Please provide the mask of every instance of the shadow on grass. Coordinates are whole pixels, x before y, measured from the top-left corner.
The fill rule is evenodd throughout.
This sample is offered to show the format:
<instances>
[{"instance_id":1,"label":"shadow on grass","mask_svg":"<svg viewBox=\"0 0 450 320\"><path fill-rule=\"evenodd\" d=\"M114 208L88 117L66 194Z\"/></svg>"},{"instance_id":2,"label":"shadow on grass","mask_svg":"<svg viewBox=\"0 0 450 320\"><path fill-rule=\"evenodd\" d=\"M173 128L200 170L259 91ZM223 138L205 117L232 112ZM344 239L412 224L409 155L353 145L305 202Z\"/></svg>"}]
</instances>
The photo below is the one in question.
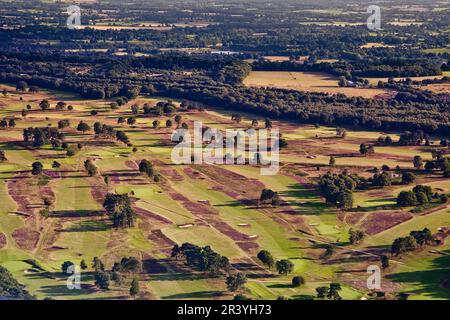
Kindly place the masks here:
<instances>
[{"instance_id":1,"label":"shadow on grass","mask_svg":"<svg viewBox=\"0 0 450 320\"><path fill-rule=\"evenodd\" d=\"M104 212L96 210L55 210L57 211L53 211L50 215L50 217L55 218L74 218L91 217L95 217L103 215Z\"/></svg>"},{"instance_id":2,"label":"shadow on grass","mask_svg":"<svg viewBox=\"0 0 450 320\"><path fill-rule=\"evenodd\" d=\"M441 256L432 260L431 269L427 270L420 270L408 272L401 272L388 275L385 277L394 282L398 282L404 284L407 288L410 287L416 288L411 290L407 290L408 293L413 294L421 294L434 299L450 299L450 289L448 285L450 277L450 250L445 250L446 256Z\"/></svg>"},{"instance_id":3,"label":"shadow on grass","mask_svg":"<svg viewBox=\"0 0 450 320\"><path fill-rule=\"evenodd\" d=\"M61 231L64 232L93 232L104 231L108 230L112 228L113 227L103 221L82 221L74 225L69 227Z\"/></svg>"},{"instance_id":4,"label":"shadow on grass","mask_svg":"<svg viewBox=\"0 0 450 320\"><path fill-rule=\"evenodd\" d=\"M202 291L187 293L174 294L172 295L161 297L164 299L203 299L210 298L219 297L223 295L223 291L216 291L212 290L210 291Z\"/></svg>"}]
</instances>

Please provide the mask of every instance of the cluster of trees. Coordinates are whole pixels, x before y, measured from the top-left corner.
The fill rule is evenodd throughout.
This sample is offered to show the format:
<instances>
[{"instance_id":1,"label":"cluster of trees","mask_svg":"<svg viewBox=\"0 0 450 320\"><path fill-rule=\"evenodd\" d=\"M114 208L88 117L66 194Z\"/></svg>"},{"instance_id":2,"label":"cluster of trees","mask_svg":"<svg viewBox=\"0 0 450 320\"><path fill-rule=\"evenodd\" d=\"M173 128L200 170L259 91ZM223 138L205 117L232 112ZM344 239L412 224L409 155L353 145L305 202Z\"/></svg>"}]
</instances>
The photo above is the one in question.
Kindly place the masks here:
<instances>
[{"instance_id":1,"label":"cluster of trees","mask_svg":"<svg viewBox=\"0 0 450 320\"><path fill-rule=\"evenodd\" d=\"M112 221L115 228L125 228L134 226L135 217L135 213L131 206L131 201L128 194L116 194L108 193L105 197L103 204L103 206Z\"/></svg>"},{"instance_id":2,"label":"cluster of trees","mask_svg":"<svg viewBox=\"0 0 450 320\"><path fill-rule=\"evenodd\" d=\"M340 300L342 299L339 293L342 289L340 284L338 283L331 283L328 287L324 286L318 287L315 289L317 294L317 298L322 299L328 298L326 299Z\"/></svg>"},{"instance_id":3,"label":"cluster of trees","mask_svg":"<svg viewBox=\"0 0 450 320\"><path fill-rule=\"evenodd\" d=\"M361 184L361 178L355 175L350 175L345 172L338 174L332 173L328 172L328 173L324 175L319 177L319 187L321 192L325 198L327 202L335 205L339 208L345 209L349 209L353 207L353 193L356 188Z\"/></svg>"},{"instance_id":4,"label":"cluster of trees","mask_svg":"<svg viewBox=\"0 0 450 320\"><path fill-rule=\"evenodd\" d=\"M37 298L28 292L23 285L19 283L7 269L0 265L0 297L4 297L8 299L29 300L34 300Z\"/></svg>"},{"instance_id":5,"label":"cluster of trees","mask_svg":"<svg viewBox=\"0 0 450 320\"><path fill-rule=\"evenodd\" d=\"M139 164L139 171L146 174L149 178L153 179L153 181L157 182L160 180L160 176L156 171L153 166L151 162L145 159L143 159Z\"/></svg>"},{"instance_id":6,"label":"cluster of trees","mask_svg":"<svg viewBox=\"0 0 450 320\"><path fill-rule=\"evenodd\" d=\"M65 140L65 135L56 128L52 127L40 127L34 128L30 127L23 130L23 139L26 144L30 143L35 147L41 147L45 145L50 143L55 146L60 144L61 142Z\"/></svg>"},{"instance_id":7,"label":"cluster of trees","mask_svg":"<svg viewBox=\"0 0 450 320\"><path fill-rule=\"evenodd\" d=\"M14 118L10 118L8 119L4 119L0 120L0 128L5 128L9 127L10 128L14 128L16 126L16 122Z\"/></svg>"},{"instance_id":8,"label":"cluster of trees","mask_svg":"<svg viewBox=\"0 0 450 320\"><path fill-rule=\"evenodd\" d=\"M448 200L448 196L445 194L441 194L433 193L431 186L421 185L417 185L410 191L404 191L400 192L397 198L397 204L402 207L415 206L420 204L421 205L428 204L434 200L438 200L442 203L446 203Z\"/></svg>"},{"instance_id":9,"label":"cluster of trees","mask_svg":"<svg viewBox=\"0 0 450 320\"><path fill-rule=\"evenodd\" d=\"M186 264L194 269L204 272L208 272L214 275L218 275L224 272L228 273L231 267L230 263L227 257L222 256L214 251L210 246L200 247L196 245L189 243L184 243L180 246L175 244L172 250L171 257L179 260L179 259L183 260Z\"/></svg>"},{"instance_id":10,"label":"cluster of trees","mask_svg":"<svg viewBox=\"0 0 450 320\"><path fill-rule=\"evenodd\" d=\"M126 273L138 273L142 271L142 262L138 259L134 257L123 257L120 262L117 262L113 264L112 270L113 272Z\"/></svg>"},{"instance_id":11,"label":"cluster of trees","mask_svg":"<svg viewBox=\"0 0 450 320\"><path fill-rule=\"evenodd\" d=\"M391 248L391 254L397 256L401 254L409 251L413 251L420 247L430 244L433 239L432 232L427 228L422 229L424 230L411 231L409 236L396 238L393 242Z\"/></svg>"},{"instance_id":12,"label":"cluster of trees","mask_svg":"<svg viewBox=\"0 0 450 320\"><path fill-rule=\"evenodd\" d=\"M287 259L283 259L276 261L275 260L270 252L266 250L262 250L257 254L257 258L265 265L270 269L271 269L275 266L276 269L279 274L286 275L290 273L294 270L294 265L291 261Z\"/></svg>"}]
</instances>

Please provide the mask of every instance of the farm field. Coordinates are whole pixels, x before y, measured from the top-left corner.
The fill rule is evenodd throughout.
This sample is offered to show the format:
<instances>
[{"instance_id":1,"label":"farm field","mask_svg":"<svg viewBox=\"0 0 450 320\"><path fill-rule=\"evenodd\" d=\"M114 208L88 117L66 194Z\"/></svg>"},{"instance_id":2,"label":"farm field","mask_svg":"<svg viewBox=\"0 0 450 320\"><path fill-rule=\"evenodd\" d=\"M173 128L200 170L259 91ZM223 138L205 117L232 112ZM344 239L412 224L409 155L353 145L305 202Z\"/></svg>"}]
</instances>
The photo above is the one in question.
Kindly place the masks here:
<instances>
[{"instance_id":1,"label":"farm field","mask_svg":"<svg viewBox=\"0 0 450 320\"><path fill-rule=\"evenodd\" d=\"M7 159L0 163L0 195L3 205L0 212L0 235L5 235L0 250L0 265L5 267L38 298L71 299L125 299L132 276L140 278L142 299L232 299L223 279L211 277L192 270L169 257L173 245L188 242L201 246L208 246L230 260L233 269L247 274L246 295L256 299L275 299L280 296L298 299L315 295L315 288L339 280L343 299L371 298L364 285L365 268L370 264L377 264L379 257L398 235L407 235L410 231L427 227L434 233L450 224L450 207L442 206L436 211L411 214L408 209L396 208L395 195L411 187L392 186L379 190L360 191L355 193L355 211L342 212L326 204L316 186L317 177L329 171L339 172L345 169L368 177L373 167L412 168L412 159L416 154L431 160L429 149L423 146L378 146L374 154L367 156L359 154L360 143L376 144L378 136L388 134L396 141L400 133L349 130L344 138L336 137L336 127L300 125L273 120L273 126L279 128L289 146L281 150L281 168L276 176L263 176L256 165L175 165L171 163L170 134L174 128L152 127L153 119L164 123L174 115L148 116L138 112L136 124L118 126L117 118L131 116L131 101L115 110L109 109L109 100L85 100L75 95L54 91L41 91L37 93L18 93L10 85L1 85L0 89L7 92L0 99L0 117L16 117L15 128L2 129L1 147ZM383 288L389 296L406 290L414 299L449 299L448 291L441 289L448 279L442 267L446 262L450 248L448 242L438 247L421 249L419 263L409 256L391 259L391 266L383 275ZM22 144L22 130L31 126L56 126L61 118L69 120L71 125L63 130L69 145L83 144L71 157L62 149L49 146L35 148ZM140 274L125 274L122 284L113 284L107 292L94 286L94 271L90 265L94 257L99 257L108 268L125 256L137 257L144 264ZM102 209L103 196L108 192L131 195L137 219L133 228L115 229ZM239 124L230 120L230 113L217 108L191 111L180 110L179 102L174 101L184 122L192 129L194 121L202 121L204 125L224 130L228 128L245 128L251 125L252 115L244 114ZM135 149L119 142L96 139L92 131L80 132L75 129L81 119L92 127L97 120L126 132ZM61 266L64 261L79 263L82 259L89 263L82 275L82 292L75 293L66 288ZM279 275L263 266L256 256L261 249L269 250L277 259L288 259L294 263L291 275ZM423 173L418 179L435 190L449 193L450 182ZM268 188L278 193L283 204L279 206L258 205L258 199L263 188ZM143 159L150 160L162 178L156 183L138 171L138 164ZM73 106L73 110L40 110L37 103L46 98L53 107L59 100ZM356 245L349 245L348 230L357 228L367 232L366 240ZM94 176L87 175L82 162L92 158L100 172ZM132 104L156 104L165 98L139 96ZM41 161L45 169L41 176L31 175L30 170L33 161ZM298 288L290 285L292 275L303 275L307 284ZM333 257L322 258L326 244L335 247ZM21 110L28 104L32 106L26 117L21 117ZM421 273L430 275L425 283L419 281ZM328 163L331 155L338 160L332 168ZM61 168L51 168L54 161L61 162ZM45 198L50 199L51 205L44 204ZM98 110L96 117L91 115L92 110Z\"/></svg>"},{"instance_id":2,"label":"farm field","mask_svg":"<svg viewBox=\"0 0 450 320\"><path fill-rule=\"evenodd\" d=\"M310 92L322 92L332 94L337 94L339 93L354 97L359 97L372 98L386 94L388 92L382 89L354 88L348 87L342 88L338 86L338 77L324 73L308 72L269 71L252 71L247 78L244 79L244 85L252 87L271 87L289 89Z\"/></svg>"}]
</instances>

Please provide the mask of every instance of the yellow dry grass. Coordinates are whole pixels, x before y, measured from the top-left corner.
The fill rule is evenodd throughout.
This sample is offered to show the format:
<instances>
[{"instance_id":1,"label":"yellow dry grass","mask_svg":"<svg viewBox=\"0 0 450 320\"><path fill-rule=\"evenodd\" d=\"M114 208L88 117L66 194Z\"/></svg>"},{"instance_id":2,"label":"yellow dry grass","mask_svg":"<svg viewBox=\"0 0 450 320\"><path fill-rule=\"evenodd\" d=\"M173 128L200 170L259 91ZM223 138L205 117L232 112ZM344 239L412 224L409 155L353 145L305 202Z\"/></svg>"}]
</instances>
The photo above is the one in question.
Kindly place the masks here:
<instances>
[{"instance_id":1,"label":"yellow dry grass","mask_svg":"<svg viewBox=\"0 0 450 320\"><path fill-rule=\"evenodd\" d=\"M336 94L340 93L349 96L358 96L368 98L372 98L376 96L385 94L387 92L383 89L343 88L338 86L338 78L332 75L323 73L305 72L268 71L253 71L244 81L245 86L262 87L272 87L299 90L299 91L316 92L322 92L332 94Z\"/></svg>"}]
</instances>

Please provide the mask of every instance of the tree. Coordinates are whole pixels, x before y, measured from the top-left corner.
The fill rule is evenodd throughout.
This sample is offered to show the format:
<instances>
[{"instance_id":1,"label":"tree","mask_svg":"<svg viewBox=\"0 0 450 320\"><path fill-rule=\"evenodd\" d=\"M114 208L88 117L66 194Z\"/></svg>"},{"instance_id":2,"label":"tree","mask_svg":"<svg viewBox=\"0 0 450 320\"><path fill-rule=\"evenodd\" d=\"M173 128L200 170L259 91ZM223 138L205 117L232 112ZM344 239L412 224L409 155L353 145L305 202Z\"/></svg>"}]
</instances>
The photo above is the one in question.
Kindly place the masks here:
<instances>
[{"instance_id":1,"label":"tree","mask_svg":"<svg viewBox=\"0 0 450 320\"><path fill-rule=\"evenodd\" d=\"M167 128L171 128L173 125L172 121L169 119L166 121L166 126Z\"/></svg>"},{"instance_id":2,"label":"tree","mask_svg":"<svg viewBox=\"0 0 450 320\"><path fill-rule=\"evenodd\" d=\"M32 165L32 175L38 175L42 174L43 170L43 166L41 162L34 162Z\"/></svg>"},{"instance_id":3,"label":"tree","mask_svg":"<svg viewBox=\"0 0 450 320\"><path fill-rule=\"evenodd\" d=\"M411 191L403 191L401 192L400 192L397 198L397 205L401 207L405 207L417 205L418 201L415 193Z\"/></svg>"},{"instance_id":4,"label":"tree","mask_svg":"<svg viewBox=\"0 0 450 320\"><path fill-rule=\"evenodd\" d=\"M131 112L136 115L137 114L139 113L139 106L137 104L133 104L131 107Z\"/></svg>"},{"instance_id":5,"label":"tree","mask_svg":"<svg viewBox=\"0 0 450 320\"><path fill-rule=\"evenodd\" d=\"M328 299L340 300L341 298L339 294L339 291L342 289L340 284L338 283L331 283L329 287L327 295Z\"/></svg>"},{"instance_id":6,"label":"tree","mask_svg":"<svg viewBox=\"0 0 450 320\"><path fill-rule=\"evenodd\" d=\"M289 260L285 259L283 259L276 262L276 268L279 274L286 275L292 272L294 267L293 263Z\"/></svg>"},{"instance_id":7,"label":"tree","mask_svg":"<svg viewBox=\"0 0 450 320\"><path fill-rule=\"evenodd\" d=\"M292 279L292 286L295 287L299 287L304 284L305 284L305 279L301 276L294 276Z\"/></svg>"},{"instance_id":8,"label":"tree","mask_svg":"<svg viewBox=\"0 0 450 320\"><path fill-rule=\"evenodd\" d=\"M108 214L113 222L113 226L116 228L132 227L134 224L135 215L134 211L131 207L131 203L129 198L127 194L119 195L121 194L114 194L108 193L105 198L103 205Z\"/></svg>"},{"instance_id":9,"label":"tree","mask_svg":"<svg viewBox=\"0 0 450 320\"><path fill-rule=\"evenodd\" d=\"M267 129L271 129L272 127L272 121L269 119L265 119L265 128Z\"/></svg>"},{"instance_id":10,"label":"tree","mask_svg":"<svg viewBox=\"0 0 450 320\"><path fill-rule=\"evenodd\" d=\"M412 251L412 250L416 249L417 245L416 239L412 236L406 236L408 237L404 237L396 238L393 242L391 246L391 254L396 256L408 251Z\"/></svg>"},{"instance_id":11,"label":"tree","mask_svg":"<svg viewBox=\"0 0 450 320\"><path fill-rule=\"evenodd\" d=\"M274 259L272 255L269 251L265 250L261 250L257 255L257 258L265 265L270 269L272 268L275 263Z\"/></svg>"},{"instance_id":12,"label":"tree","mask_svg":"<svg viewBox=\"0 0 450 320\"><path fill-rule=\"evenodd\" d=\"M3 150L0 150L0 161L2 161L2 162L7 160L5 153Z\"/></svg>"},{"instance_id":13,"label":"tree","mask_svg":"<svg viewBox=\"0 0 450 320\"><path fill-rule=\"evenodd\" d=\"M92 267L93 267L95 271L104 271L104 265L102 261L97 257L94 257L93 259L93 263Z\"/></svg>"},{"instance_id":14,"label":"tree","mask_svg":"<svg viewBox=\"0 0 450 320\"><path fill-rule=\"evenodd\" d=\"M16 86L16 91L23 91L23 92L27 90L28 88L28 84L24 81L19 81Z\"/></svg>"},{"instance_id":15,"label":"tree","mask_svg":"<svg viewBox=\"0 0 450 320\"><path fill-rule=\"evenodd\" d=\"M336 203L337 207L343 209L347 210L352 208L353 206L353 193L350 191L342 191L344 192L339 192L336 199Z\"/></svg>"},{"instance_id":16,"label":"tree","mask_svg":"<svg viewBox=\"0 0 450 320\"><path fill-rule=\"evenodd\" d=\"M349 239L351 244L357 244L361 242L364 238L365 236L364 232L360 230L356 230L350 229L349 232Z\"/></svg>"},{"instance_id":17,"label":"tree","mask_svg":"<svg viewBox=\"0 0 450 320\"><path fill-rule=\"evenodd\" d=\"M137 278L133 278L130 289L130 296L134 297L140 293L140 291L139 282Z\"/></svg>"},{"instance_id":18,"label":"tree","mask_svg":"<svg viewBox=\"0 0 450 320\"><path fill-rule=\"evenodd\" d=\"M381 256L380 257L380 258L382 269L387 269L389 266L389 260L388 256L384 255L383 255Z\"/></svg>"},{"instance_id":19,"label":"tree","mask_svg":"<svg viewBox=\"0 0 450 320\"><path fill-rule=\"evenodd\" d=\"M328 287L324 286L320 286L322 287L318 287L315 289L317 293L317 298L322 299L324 299L325 298L328 291Z\"/></svg>"},{"instance_id":20,"label":"tree","mask_svg":"<svg viewBox=\"0 0 450 320\"><path fill-rule=\"evenodd\" d=\"M43 100L39 103L39 107L44 111L49 109L50 107L49 101L45 99Z\"/></svg>"},{"instance_id":21,"label":"tree","mask_svg":"<svg viewBox=\"0 0 450 320\"><path fill-rule=\"evenodd\" d=\"M92 177L98 174L98 169L97 167L92 160L89 159L85 161L84 164L85 169L90 177Z\"/></svg>"},{"instance_id":22,"label":"tree","mask_svg":"<svg viewBox=\"0 0 450 320\"><path fill-rule=\"evenodd\" d=\"M335 157L331 156L329 160L329 166L334 167L336 163L336 161Z\"/></svg>"},{"instance_id":23,"label":"tree","mask_svg":"<svg viewBox=\"0 0 450 320\"><path fill-rule=\"evenodd\" d=\"M406 172L402 174L402 184L403 184L407 185L412 183L416 180L416 176L412 173L410 172Z\"/></svg>"},{"instance_id":24,"label":"tree","mask_svg":"<svg viewBox=\"0 0 450 320\"><path fill-rule=\"evenodd\" d=\"M127 118L127 124L130 125L134 125L136 122L136 118L134 117L131 117Z\"/></svg>"},{"instance_id":25,"label":"tree","mask_svg":"<svg viewBox=\"0 0 450 320\"><path fill-rule=\"evenodd\" d=\"M325 251L323 255L324 258L328 258L332 256L334 253L335 249L333 245L332 245L329 244L325 246Z\"/></svg>"},{"instance_id":26,"label":"tree","mask_svg":"<svg viewBox=\"0 0 450 320\"><path fill-rule=\"evenodd\" d=\"M155 128L158 128L160 125L160 121L159 120L155 120L152 122L153 128L157 129Z\"/></svg>"},{"instance_id":27,"label":"tree","mask_svg":"<svg viewBox=\"0 0 450 320\"><path fill-rule=\"evenodd\" d=\"M156 174L155 173L153 166L150 161L143 159L139 164L139 171L146 174L148 177L152 177Z\"/></svg>"},{"instance_id":28,"label":"tree","mask_svg":"<svg viewBox=\"0 0 450 320\"><path fill-rule=\"evenodd\" d=\"M242 273L236 273L238 274L228 276L226 279L226 283L227 287L230 292L235 292L239 290L244 286L247 281L247 280L246 276Z\"/></svg>"},{"instance_id":29,"label":"tree","mask_svg":"<svg viewBox=\"0 0 450 320\"><path fill-rule=\"evenodd\" d=\"M80 263L80 268L83 270L87 269L88 267L85 260L83 258Z\"/></svg>"},{"instance_id":30,"label":"tree","mask_svg":"<svg viewBox=\"0 0 450 320\"><path fill-rule=\"evenodd\" d=\"M10 118L12 119L9 119L8 124L9 127L14 128L16 125L15 119L14 118Z\"/></svg>"},{"instance_id":31,"label":"tree","mask_svg":"<svg viewBox=\"0 0 450 320\"><path fill-rule=\"evenodd\" d=\"M108 290L109 288L110 282L110 278L108 274L104 271L103 271L100 270L95 272L95 285L99 288L103 290Z\"/></svg>"},{"instance_id":32,"label":"tree","mask_svg":"<svg viewBox=\"0 0 450 320\"><path fill-rule=\"evenodd\" d=\"M182 122L182 116L180 115L176 115L174 118L175 123L176 121L177 127L178 128Z\"/></svg>"},{"instance_id":33,"label":"tree","mask_svg":"<svg viewBox=\"0 0 450 320\"><path fill-rule=\"evenodd\" d=\"M85 121L80 121L78 125L77 126L77 131L80 131L84 133L92 129L90 127L87 123L83 122Z\"/></svg>"},{"instance_id":34,"label":"tree","mask_svg":"<svg viewBox=\"0 0 450 320\"><path fill-rule=\"evenodd\" d=\"M70 261L66 261L62 264L61 268L63 273L67 273L69 268L70 267L76 265L72 262Z\"/></svg>"},{"instance_id":35,"label":"tree","mask_svg":"<svg viewBox=\"0 0 450 320\"><path fill-rule=\"evenodd\" d=\"M421 204L425 204L429 203L430 200L429 199L426 193L422 192L418 192L416 195L418 203Z\"/></svg>"},{"instance_id":36,"label":"tree","mask_svg":"<svg viewBox=\"0 0 450 320\"><path fill-rule=\"evenodd\" d=\"M415 156L413 159L413 164L416 169L421 169L423 166L423 160L421 156Z\"/></svg>"}]
</instances>

